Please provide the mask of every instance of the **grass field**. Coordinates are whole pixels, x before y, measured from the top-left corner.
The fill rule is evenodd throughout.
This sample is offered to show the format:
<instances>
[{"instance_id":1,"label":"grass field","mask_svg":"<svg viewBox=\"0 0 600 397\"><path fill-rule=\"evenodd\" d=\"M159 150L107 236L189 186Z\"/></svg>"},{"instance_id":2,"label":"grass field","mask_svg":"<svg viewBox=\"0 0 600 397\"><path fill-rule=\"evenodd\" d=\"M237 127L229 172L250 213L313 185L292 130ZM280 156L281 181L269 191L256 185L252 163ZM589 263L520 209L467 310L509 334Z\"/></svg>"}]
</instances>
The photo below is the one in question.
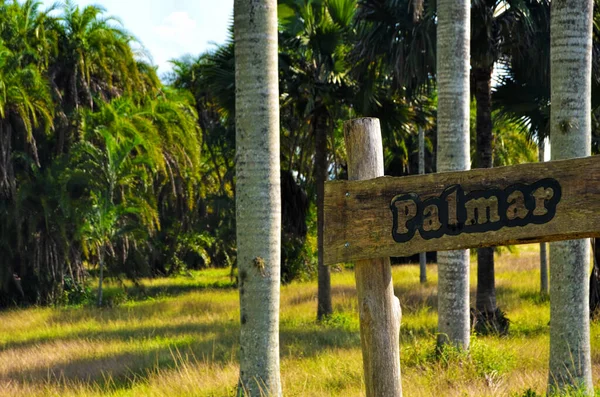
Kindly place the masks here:
<instances>
[{"instance_id":1,"label":"grass field","mask_svg":"<svg viewBox=\"0 0 600 397\"><path fill-rule=\"evenodd\" d=\"M34 308L0 313L0 396L234 396L238 370L237 366L239 322L238 293L230 284L227 270L207 270L185 277L147 281L145 294L130 288L128 297L123 298L116 286L106 294L119 304L101 310L90 307ZM398 266L393 271L396 292L402 304L401 352L403 389L406 396L523 396L528 389L541 394L545 391L549 345L549 303L539 296L539 260L536 246L521 246L517 254L505 254L497 257L497 283L498 303L512 321L509 337L474 337L470 356L451 351L439 357L434 354L437 324L436 305L437 272L434 265L428 267L429 284L419 285L418 266ZM316 324L316 283L294 283L282 288L281 309L281 370L284 394L288 396L359 396L364 394L354 279L352 271L335 272L332 277L335 315L324 324ZM596 386L600 386L600 324L593 324L591 329L593 370ZM473 267L471 282L474 293L475 271Z\"/></svg>"}]
</instances>

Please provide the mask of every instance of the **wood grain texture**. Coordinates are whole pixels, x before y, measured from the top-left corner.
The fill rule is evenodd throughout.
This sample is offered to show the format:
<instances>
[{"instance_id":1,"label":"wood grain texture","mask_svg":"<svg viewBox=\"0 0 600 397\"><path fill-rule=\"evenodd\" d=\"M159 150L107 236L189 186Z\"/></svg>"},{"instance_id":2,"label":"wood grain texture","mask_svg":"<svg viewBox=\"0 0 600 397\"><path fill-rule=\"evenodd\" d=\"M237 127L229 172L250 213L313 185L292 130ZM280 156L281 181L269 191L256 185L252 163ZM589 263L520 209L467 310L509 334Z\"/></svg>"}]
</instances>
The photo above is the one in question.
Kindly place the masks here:
<instances>
[{"instance_id":1,"label":"wood grain texture","mask_svg":"<svg viewBox=\"0 0 600 397\"><path fill-rule=\"evenodd\" d=\"M397 178L385 177L361 181L336 181L327 183L325 189L325 263L330 264L391 256L407 256L421 252L451 250L489 246L553 241L600 236L600 156L594 156L578 159L458 172L450 172ZM561 188L561 197L554 216L548 223L506 227L493 231L442 236L438 238L423 239L418 230L409 241L397 244L392 237L393 215L389 205L396 196L412 193L418 195L421 201L440 196L449 186L460 185L465 193L495 189L505 189L518 184L530 185L547 178L557 180Z\"/></svg>"},{"instance_id":2,"label":"wood grain texture","mask_svg":"<svg viewBox=\"0 0 600 397\"><path fill-rule=\"evenodd\" d=\"M394 294L390 260L386 257L357 261L355 267L361 340L366 393L367 397L402 397L399 340L401 311L399 300ZM344 124L344 132L348 158L348 175L351 180L369 179L384 175L383 150L379 120L374 118L363 118L349 121Z\"/></svg>"}]
</instances>

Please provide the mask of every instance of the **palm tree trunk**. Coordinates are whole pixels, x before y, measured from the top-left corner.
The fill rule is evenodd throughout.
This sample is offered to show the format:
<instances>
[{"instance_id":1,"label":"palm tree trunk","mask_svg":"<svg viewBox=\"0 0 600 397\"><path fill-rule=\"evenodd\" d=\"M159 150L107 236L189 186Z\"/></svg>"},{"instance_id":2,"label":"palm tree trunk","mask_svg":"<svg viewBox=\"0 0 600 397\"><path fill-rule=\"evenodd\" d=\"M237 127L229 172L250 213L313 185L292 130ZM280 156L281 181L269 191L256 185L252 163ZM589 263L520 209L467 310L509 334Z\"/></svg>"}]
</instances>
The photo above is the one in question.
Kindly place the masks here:
<instances>
[{"instance_id":1,"label":"palm tree trunk","mask_svg":"<svg viewBox=\"0 0 600 397\"><path fill-rule=\"evenodd\" d=\"M0 123L0 198L4 200L14 199L16 195L16 182L14 174L12 152L12 130L10 124L3 120Z\"/></svg>"},{"instance_id":2,"label":"palm tree trunk","mask_svg":"<svg viewBox=\"0 0 600 397\"><path fill-rule=\"evenodd\" d=\"M474 92L476 100L476 126L477 148L477 164L478 168L493 168L493 131L491 93L491 85L493 65L482 67L475 67L472 72L473 74Z\"/></svg>"},{"instance_id":3,"label":"palm tree trunk","mask_svg":"<svg viewBox=\"0 0 600 397\"><path fill-rule=\"evenodd\" d=\"M437 56L438 108L438 144L437 167L438 172L457 170L465 170L470 168L469 140L469 101L470 7L470 0L438 0ZM438 289L438 345L449 343L468 350L470 341L469 290L469 250L438 252L438 270L439 274Z\"/></svg>"},{"instance_id":4,"label":"palm tree trunk","mask_svg":"<svg viewBox=\"0 0 600 397\"><path fill-rule=\"evenodd\" d=\"M326 179L327 171L326 151L327 147L327 135L325 115L318 109L317 109L313 118L313 124L315 139L315 167L314 171L316 184L317 200L317 227L318 249L318 303L317 318L320 320L332 314L332 303L331 292L330 271L329 267L324 265L323 256L323 235L324 219L323 215L324 205L324 183Z\"/></svg>"},{"instance_id":5,"label":"palm tree trunk","mask_svg":"<svg viewBox=\"0 0 600 397\"><path fill-rule=\"evenodd\" d=\"M77 82L78 78L78 69L76 65L73 72L70 83L71 97L71 104L76 111L79 107L79 99Z\"/></svg>"},{"instance_id":6,"label":"palm tree trunk","mask_svg":"<svg viewBox=\"0 0 600 397\"><path fill-rule=\"evenodd\" d=\"M483 314L488 319L493 321L493 317L496 313L497 307L495 288L494 257L494 248L481 248L477 250L478 254L477 284L476 301L476 307L477 311Z\"/></svg>"},{"instance_id":7,"label":"palm tree trunk","mask_svg":"<svg viewBox=\"0 0 600 397\"><path fill-rule=\"evenodd\" d=\"M97 306L100 307L102 306L103 294L103 281L104 259L104 251L103 247L99 246L98 248L99 264L99 278L98 287L97 302Z\"/></svg>"},{"instance_id":8,"label":"palm tree trunk","mask_svg":"<svg viewBox=\"0 0 600 397\"><path fill-rule=\"evenodd\" d=\"M277 0L235 0L234 7L236 90L236 176L236 218L240 303L241 332L240 339L240 377L238 393L254 396L265 395L282 396L279 368L279 323L281 224L280 161L278 66Z\"/></svg>"},{"instance_id":9,"label":"palm tree trunk","mask_svg":"<svg viewBox=\"0 0 600 397\"><path fill-rule=\"evenodd\" d=\"M419 127L418 144L419 142L419 174L421 175L425 174L425 138L424 129L421 127ZM427 262L426 257L426 252L419 253L420 271L420 283L427 283L427 271L426 266Z\"/></svg>"},{"instance_id":10,"label":"palm tree trunk","mask_svg":"<svg viewBox=\"0 0 600 397\"><path fill-rule=\"evenodd\" d=\"M592 49L592 0L552 0L551 5L551 154L552 160L558 160L591 155L591 71ZM581 388L587 394L593 395L593 386L591 372L589 306L589 287L588 280L590 265L590 241L586 239L550 243L550 272L552 279L550 285L550 351L548 387L550 393L563 391L572 387Z\"/></svg>"},{"instance_id":11,"label":"palm tree trunk","mask_svg":"<svg viewBox=\"0 0 600 397\"><path fill-rule=\"evenodd\" d=\"M547 256L547 243L543 241L540 245L540 291L542 295L547 296L549 291L548 263ZM543 138L539 138L538 146L538 150L539 162L544 162L545 156L545 144Z\"/></svg>"},{"instance_id":12,"label":"palm tree trunk","mask_svg":"<svg viewBox=\"0 0 600 397\"><path fill-rule=\"evenodd\" d=\"M477 106L476 118L477 162L478 168L493 168L493 126L491 114L492 107L491 98L491 84L493 65L489 65L482 67L475 67L472 72ZM494 250L493 246L477 249L477 267L476 322L482 325L476 328L481 332L499 330L495 287Z\"/></svg>"},{"instance_id":13,"label":"palm tree trunk","mask_svg":"<svg viewBox=\"0 0 600 397\"><path fill-rule=\"evenodd\" d=\"M600 238L596 238L592 240L593 248L593 269L590 278L590 290L589 299L590 313L590 317L595 317L600 306Z\"/></svg>"}]
</instances>

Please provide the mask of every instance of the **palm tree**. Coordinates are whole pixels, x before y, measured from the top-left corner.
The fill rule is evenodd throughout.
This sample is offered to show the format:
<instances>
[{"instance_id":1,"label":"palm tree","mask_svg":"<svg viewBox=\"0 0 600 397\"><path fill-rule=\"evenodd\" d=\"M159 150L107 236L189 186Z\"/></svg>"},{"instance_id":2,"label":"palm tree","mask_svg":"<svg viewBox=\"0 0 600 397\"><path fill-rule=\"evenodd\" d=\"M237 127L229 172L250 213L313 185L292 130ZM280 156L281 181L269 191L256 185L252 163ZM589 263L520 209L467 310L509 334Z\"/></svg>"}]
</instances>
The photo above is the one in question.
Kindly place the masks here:
<instances>
[{"instance_id":1,"label":"palm tree","mask_svg":"<svg viewBox=\"0 0 600 397\"><path fill-rule=\"evenodd\" d=\"M189 96L166 88L164 94L153 100L147 101L139 110L136 118L146 119L151 123L146 130L155 130L157 138L157 145L161 150L161 159L156 162L164 164L158 172L154 173L154 187L157 207L161 222L161 231L154 236L152 257L156 258L153 268L154 272L168 275L179 270L183 261L178 260L181 253L181 246L187 241L185 236L190 233L198 233L197 226L200 221L198 207L202 196L200 187L202 174L203 160L201 156L202 138L198 124L196 111L193 106L193 101ZM216 185L217 181L212 181L210 185ZM151 135L144 132L144 136Z\"/></svg>"},{"instance_id":2,"label":"palm tree","mask_svg":"<svg viewBox=\"0 0 600 397\"><path fill-rule=\"evenodd\" d=\"M550 132L552 160L589 156L591 152L591 100L593 0L553 0L551 4L551 108ZM561 392L573 386L592 396L593 390L590 349L589 298L588 278L590 266L590 242L586 239L550 244L550 273L552 277L550 288L551 321L550 326L550 370L548 383L550 393Z\"/></svg>"},{"instance_id":3,"label":"palm tree","mask_svg":"<svg viewBox=\"0 0 600 397\"><path fill-rule=\"evenodd\" d=\"M470 168L469 141L469 102L470 2L466 0L438 0L437 59L438 109L438 142L437 171L465 170ZM470 341L469 296L469 250L438 252L439 279L438 284L438 345L449 343L468 350Z\"/></svg>"},{"instance_id":4,"label":"palm tree","mask_svg":"<svg viewBox=\"0 0 600 397\"><path fill-rule=\"evenodd\" d=\"M418 132L419 128L432 132L435 128L435 103L433 90L434 86L436 54L436 17L435 2L421 2L410 0L363 0L359 2L355 20L357 33L356 45L349 56L353 65L352 74L356 80L357 90L354 103L357 113L381 119L386 161L386 175L398 176L413 173L410 169L409 155L417 152Z\"/></svg>"},{"instance_id":5,"label":"palm tree","mask_svg":"<svg viewBox=\"0 0 600 397\"><path fill-rule=\"evenodd\" d=\"M36 142L34 130L40 126L48 131L52 123L52 115L53 111L47 86L38 70L34 66L18 67L16 56L0 42L0 147L1 159L0 168L0 195L5 198L13 196L16 188L12 161L11 156L13 138L13 133L24 135L24 140L34 159L38 159Z\"/></svg>"},{"instance_id":6,"label":"palm tree","mask_svg":"<svg viewBox=\"0 0 600 397\"><path fill-rule=\"evenodd\" d=\"M83 206L81 228L78 233L84 253L95 252L99 266L98 306L102 306L102 288L104 267L107 254L115 255L115 245L120 238L128 246L128 240L137 233L151 234L160 227L158 215L151 195L152 185L151 172L155 165L153 156L146 148L150 147L136 131L129 130L134 136L123 135L118 125L119 121L113 119L111 123L97 125L87 124L86 139L76 144L72 153L73 170L70 179L85 183L90 193ZM92 120L102 118L91 115L87 117Z\"/></svg>"},{"instance_id":7,"label":"palm tree","mask_svg":"<svg viewBox=\"0 0 600 397\"><path fill-rule=\"evenodd\" d=\"M18 63L23 66L34 65L46 71L50 57L54 54L56 47L56 33L53 29L54 19L48 15L53 7L41 12L42 0L26 0L21 3L17 0L5 1L0 4L0 36L6 47L14 53L18 59Z\"/></svg>"},{"instance_id":8,"label":"palm tree","mask_svg":"<svg viewBox=\"0 0 600 397\"><path fill-rule=\"evenodd\" d=\"M337 1L325 0L307 1L283 0L280 5L282 24L284 28L283 38L291 65L297 72L298 85L302 87L306 98L296 104L303 107L298 113L307 117L314 143L314 156L313 171L317 200L318 298L317 319L321 319L332 314L330 270L323 262L323 216L324 182L329 179L328 140L334 128L334 111L347 98L348 88L348 65L346 61L349 39L352 33L352 24L357 0L343 0Z\"/></svg>"},{"instance_id":9,"label":"palm tree","mask_svg":"<svg viewBox=\"0 0 600 397\"><path fill-rule=\"evenodd\" d=\"M82 103L89 108L94 108L93 98L94 94L100 94L105 98L113 98L124 91L129 92L132 88L129 84L128 74L135 73L132 50L129 44L133 38L120 26L120 22L115 17L103 17L104 9L97 6L87 6L81 9L70 0L63 4L62 14L58 20L59 50L56 60L50 71L51 80L67 92L67 103L76 110Z\"/></svg>"},{"instance_id":10,"label":"palm tree","mask_svg":"<svg viewBox=\"0 0 600 397\"><path fill-rule=\"evenodd\" d=\"M493 164L493 152L492 77L494 66L499 61L511 62L508 58L515 49L529 45L534 35L535 27L530 16L530 8L539 6L539 1L483 0L473 0L472 5L471 44L471 75L474 95L477 103L476 131L477 143L475 162L478 168L491 168ZM494 247L478 248L477 288L475 318L476 316L476 329L481 332L507 332L508 323L497 306L495 288L494 265Z\"/></svg>"},{"instance_id":11,"label":"palm tree","mask_svg":"<svg viewBox=\"0 0 600 397\"><path fill-rule=\"evenodd\" d=\"M360 0L356 16L358 41L351 55L355 64L356 74L361 76L358 81L363 82L380 74L387 77L394 84L391 88L402 91L402 95L408 98L418 96L424 86L429 88L435 75L436 55L436 3L431 1L397 0ZM368 101L380 101L386 97L374 95L370 92L366 92Z\"/></svg>"},{"instance_id":12,"label":"palm tree","mask_svg":"<svg viewBox=\"0 0 600 397\"><path fill-rule=\"evenodd\" d=\"M140 228L148 228L148 234L153 235L153 243L141 245L157 247L153 249L145 249L150 257L161 257L166 263L162 263L160 272L166 274L166 267L176 262L156 251L163 249L176 255L175 249L180 242L179 237L190 230L195 219L196 189L199 180L200 160L200 141L195 111L187 98L174 91L167 89L164 94L154 99L146 100L143 105L137 105L130 98L121 98L100 105L97 112L92 113L88 112L84 122L84 142L98 148L110 148L109 154L116 151L114 144L109 145L114 139L118 143L130 142L135 145L130 154L138 170L129 184L141 183L137 192L148 191L148 195L141 195L122 188L116 203L120 204L123 200L130 202L144 198L136 205L146 208L148 214L156 213L157 223L150 216L140 223ZM152 223L161 224L167 222L167 229L164 234L155 236L153 231L157 229ZM125 245L121 244L115 248L122 253L123 262L127 261ZM97 178L107 180L118 180L116 173L104 172L108 175L116 175L111 178ZM127 269L126 273L131 276L135 276L135 269ZM132 161L125 154L120 161ZM104 136L106 132L110 132L111 140ZM101 186L95 191L104 191ZM170 271L175 271L176 267L172 266ZM144 250L138 247L137 252Z\"/></svg>"},{"instance_id":13,"label":"palm tree","mask_svg":"<svg viewBox=\"0 0 600 397\"><path fill-rule=\"evenodd\" d=\"M279 118L277 4L276 0L235 0L234 7L236 91L236 155L237 159L236 210L241 325L240 346L240 371L239 394L258 395L262 393L274 396L282 396L279 368L279 318L281 222L279 143Z\"/></svg>"},{"instance_id":14,"label":"palm tree","mask_svg":"<svg viewBox=\"0 0 600 397\"><path fill-rule=\"evenodd\" d=\"M71 1L67 0L62 6L62 12L55 21L52 29L57 37L57 51L51 59L48 68L48 75L56 101L61 104L56 123L58 135L56 153L63 153L70 142L76 138L75 130L81 130L79 108L95 109L94 98L97 97L104 102L123 95L140 96L156 91L158 81L155 70L136 58L130 44L135 40L122 26L118 19L104 16L105 10L98 6L87 6L82 9Z\"/></svg>"},{"instance_id":15,"label":"palm tree","mask_svg":"<svg viewBox=\"0 0 600 397\"><path fill-rule=\"evenodd\" d=\"M36 135L40 132L49 131L52 124L52 117L53 109L50 99L48 88L37 68L32 65L26 65L20 66L18 57L4 46L4 42L0 39L0 199L3 203L2 207L3 225L0 229L2 240L13 242L6 251L12 254L3 257L5 271L0 280L3 285L13 273L16 254L20 240L15 241L15 230L18 230L20 224L15 207L18 193L17 179L18 165L14 150L19 150L25 156L33 159L35 164L40 164L36 142Z\"/></svg>"},{"instance_id":16,"label":"palm tree","mask_svg":"<svg viewBox=\"0 0 600 397\"><path fill-rule=\"evenodd\" d=\"M529 40L520 41L507 48L508 53L500 61L499 83L493 93L493 108L499 112L498 118L506 118L522 125L527 134L539 142L549 136L550 100L550 1L543 0L528 2L528 19L531 25L529 29L530 35ZM522 26L517 23L516 28Z\"/></svg>"},{"instance_id":17,"label":"palm tree","mask_svg":"<svg viewBox=\"0 0 600 397\"><path fill-rule=\"evenodd\" d=\"M71 2L42 11L38 0L0 0L0 215L7 221L0 224L1 262L0 288L4 292L15 270L21 278L25 299L31 302L46 303L64 299L63 286L83 282L82 261L84 255L102 259L102 269L115 265L130 277L130 257L152 257L152 244L147 241L165 217L182 229L170 230L174 240L190 229L199 211L192 211L198 203L201 140L192 99L161 86L154 68L133 51L130 45L133 39L114 18L105 17L103 9L96 7L79 8ZM62 12L56 17L48 12L57 8ZM82 246L90 252L83 254ZM86 244L93 240L100 244Z\"/></svg>"},{"instance_id":18,"label":"palm tree","mask_svg":"<svg viewBox=\"0 0 600 397\"><path fill-rule=\"evenodd\" d=\"M235 169L235 66L233 32L228 43L210 52L205 53L196 58L187 57L174 62L174 74L172 78L172 86L191 92L194 97L194 103L201 132L201 143L203 160L201 164L201 176L199 192L201 205L210 210L202 211L202 232L211 236L211 242L207 249L209 253L209 262L219 266L231 266L231 275L234 275L236 251L236 242L234 182Z\"/></svg>"}]
</instances>

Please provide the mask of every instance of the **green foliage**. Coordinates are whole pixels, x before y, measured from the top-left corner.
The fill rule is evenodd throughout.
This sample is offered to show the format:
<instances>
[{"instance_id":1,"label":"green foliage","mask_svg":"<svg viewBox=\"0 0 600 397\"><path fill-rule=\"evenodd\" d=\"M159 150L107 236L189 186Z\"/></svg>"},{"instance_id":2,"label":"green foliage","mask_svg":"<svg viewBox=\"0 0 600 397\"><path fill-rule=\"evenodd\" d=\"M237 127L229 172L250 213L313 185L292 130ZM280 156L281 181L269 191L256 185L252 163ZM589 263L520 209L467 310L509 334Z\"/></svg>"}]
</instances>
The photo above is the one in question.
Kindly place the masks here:
<instances>
[{"instance_id":1,"label":"green foliage","mask_svg":"<svg viewBox=\"0 0 600 397\"><path fill-rule=\"evenodd\" d=\"M486 375L501 376L513 370L517 363L518 356L510 352L508 352L500 346L495 346L481 342L475 338L472 342L470 354L479 376L485 377Z\"/></svg>"},{"instance_id":2,"label":"green foliage","mask_svg":"<svg viewBox=\"0 0 600 397\"><path fill-rule=\"evenodd\" d=\"M327 328L334 329L342 331L351 332L356 332L359 328L359 323L355 316L351 316L347 313L341 312L336 312L331 315L321 320L321 325Z\"/></svg>"},{"instance_id":3,"label":"green foliage","mask_svg":"<svg viewBox=\"0 0 600 397\"><path fill-rule=\"evenodd\" d=\"M0 210L0 214L6 221L0 227L0 305L16 302L43 303L85 301L86 297L86 274L96 264L105 262L110 275L136 277L155 273L152 260L163 236L157 233L165 229L178 239L180 234L190 232L196 224L201 162L201 139L192 97L161 86L154 68L135 56L131 46L133 39L116 19L106 16L103 9L95 6L79 7L70 1L55 7L57 15L41 10L38 1L0 3Z\"/></svg>"},{"instance_id":4,"label":"green foliage","mask_svg":"<svg viewBox=\"0 0 600 397\"><path fill-rule=\"evenodd\" d=\"M539 394L530 388L529 388L522 393L523 394L519 393L514 394L514 397L543 397L541 396L543 395Z\"/></svg>"},{"instance_id":5,"label":"green foliage","mask_svg":"<svg viewBox=\"0 0 600 397\"><path fill-rule=\"evenodd\" d=\"M0 306L15 303L85 302L86 278L103 264L108 276L119 280L184 273L190 269L229 267L234 272L236 257L235 205L235 82L233 32L226 43L202 55L175 60L168 87L159 82L155 67L131 45L140 46L120 22L98 6L80 7L70 0L45 10L37 0L0 1L0 215L4 221L0 225ZM380 117L382 126L386 175L404 175L417 172L417 130L426 130L426 171L435 172L435 1L424 1L421 14L411 0L280 0L279 5L279 67L283 217L282 246L282 282L310 279L315 275L316 245L315 198L319 180L347 178L343 129L343 121L358 116ZM490 16L487 2L475 2L474 49L478 63L505 53L511 26L523 39L501 61L505 70L495 91L494 165L507 165L536 160L531 136L543 135L548 107L547 73L541 56L547 53L547 1L508 2L512 6ZM515 16L523 14L528 8L532 26L521 24Z\"/></svg>"},{"instance_id":6,"label":"green foliage","mask_svg":"<svg viewBox=\"0 0 600 397\"><path fill-rule=\"evenodd\" d=\"M288 283L294 280L302 280L304 281L314 279L317 270L316 251L316 236L312 236L306 239L298 237L293 237L286 239L282 242L282 283Z\"/></svg>"},{"instance_id":7,"label":"green foliage","mask_svg":"<svg viewBox=\"0 0 600 397\"><path fill-rule=\"evenodd\" d=\"M65 305L72 306L77 306L84 305L91 306L93 303L96 296L93 292L92 288L86 285L81 284L76 282L69 277L65 277L64 283L63 296L61 300L58 303Z\"/></svg>"},{"instance_id":8,"label":"green foliage","mask_svg":"<svg viewBox=\"0 0 600 397\"><path fill-rule=\"evenodd\" d=\"M499 335L508 335L510 324L510 320L506 317L506 313L499 308L495 308L497 309L491 312L481 311L472 308L470 313L472 328L478 335L488 335L492 334Z\"/></svg>"}]
</instances>

